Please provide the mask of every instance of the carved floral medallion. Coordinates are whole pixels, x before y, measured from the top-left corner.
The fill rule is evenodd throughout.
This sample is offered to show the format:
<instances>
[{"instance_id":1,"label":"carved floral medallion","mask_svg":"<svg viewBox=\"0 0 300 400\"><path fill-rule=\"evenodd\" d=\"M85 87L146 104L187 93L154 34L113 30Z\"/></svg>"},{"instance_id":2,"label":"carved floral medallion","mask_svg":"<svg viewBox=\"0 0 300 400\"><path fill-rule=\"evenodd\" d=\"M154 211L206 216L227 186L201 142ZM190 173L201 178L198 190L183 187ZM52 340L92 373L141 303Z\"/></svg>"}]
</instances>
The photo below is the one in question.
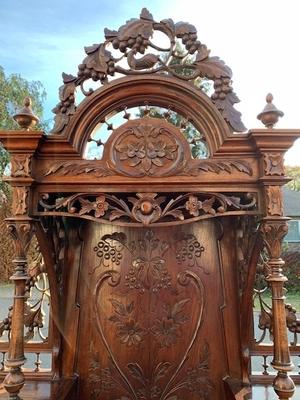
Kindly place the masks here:
<instances>
[{"instance_id":1,"label":"carved floral medallion","mask_svg":"<svg viewBox=\"0 0 300 400\"><path fill-rule=\"evenodd\" d=\"M183 168L183 154L189 154L190 152L186 141L179 129L170 123L162 119L146 117L128 121L115 130L106 144L104 150L104 159L108 159L108 162L111 168L118 173L124 174L128 176L166 176L175 174Z\"/></svg>"}]
</instances>

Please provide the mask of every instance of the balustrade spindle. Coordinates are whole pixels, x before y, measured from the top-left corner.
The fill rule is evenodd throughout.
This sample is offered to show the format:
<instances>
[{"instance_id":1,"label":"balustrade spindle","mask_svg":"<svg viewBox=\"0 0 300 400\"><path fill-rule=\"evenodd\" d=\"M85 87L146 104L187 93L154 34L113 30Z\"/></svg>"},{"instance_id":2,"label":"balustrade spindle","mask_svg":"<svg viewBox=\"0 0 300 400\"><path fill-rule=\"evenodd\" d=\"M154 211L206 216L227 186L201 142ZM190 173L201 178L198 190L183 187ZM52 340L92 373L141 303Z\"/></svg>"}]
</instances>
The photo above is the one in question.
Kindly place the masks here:
<instances>
[{"instance_id":1,"label":"balustrade spindle","mask_svg":"<svg viewBox=\"0 0 300 400\"><path fill-rule=\"evenodd\" d=\"M34 372L38 373L40 370L40 366L42 362L40 360L40 352L36 352L35 355L36 353L36 360L34 364L36 365L36 367L34 371Z\"/></svg>"},{"instance_id":2,"label":"balustrade spindle","mask_svg":"<svg viewBox=\"0 0 300 400\"><path fill-rule=\"evenodd\" d=\"M261 356L263 357L264 361L262 365L262 366L264 370L262 373L264 375L269 375L268 369L270 365L267 362L267 358L268 356L266 355Z\"/></svg>"}]
</instances>

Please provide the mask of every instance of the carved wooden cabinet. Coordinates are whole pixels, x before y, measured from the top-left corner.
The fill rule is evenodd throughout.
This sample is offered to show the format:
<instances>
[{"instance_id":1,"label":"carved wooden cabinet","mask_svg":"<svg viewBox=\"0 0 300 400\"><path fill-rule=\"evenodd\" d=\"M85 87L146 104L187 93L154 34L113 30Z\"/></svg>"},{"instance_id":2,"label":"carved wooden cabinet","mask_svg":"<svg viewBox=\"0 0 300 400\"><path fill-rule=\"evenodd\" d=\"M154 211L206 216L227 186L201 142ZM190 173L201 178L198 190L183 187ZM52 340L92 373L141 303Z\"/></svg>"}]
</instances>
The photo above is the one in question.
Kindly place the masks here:
<instances>
[{"instance_id":1,"label":"carved wooden cabinet","mask_svg":"<svg viewBox=\"0 0 300 400\"><path fill-rule=\"evenodd\" d=\"M11 176L8 180L13 188L13 216L6 222L16 244L15 272L12 278L15 283L15 291L9 349L6 364L8 370L3 385L11 398L38 398L126 400L178 400L188 399L203 400L246 399L251 395L250 358L252 334L252 293L257 262L263 248L267 255L267 280L273 292L272 329L274 339L274 387L279 399L289 399L294 393L294 383L287 373L292 370L288 347L283 289L285 278L282 273L281 242L287 230L286 219L283 215L281 187L286 181L282 156L300 134L299 130L274 130L273 125L281 114L268 98L269 104L260 117L268 128L246 131L234 106L238 100L231 87L231 70L217 57L211 57L205 45L198 40L195 28L187 23L174 23L170 18L156 23L149 11L143 9L139 18L130 20L117 31L105 30L105 43L84 48L87 56L79 67L77 76L64 74L53 132L47 135L29 128L33 119L29 107L15 118L28 130L0 132L0 139L11 154ZM30 325L24 306L29 276L26 254L33 235L37 238L44 265L39 271L47 273L51 295L50 325L51 334L40 347L40 352L50 352L52 359L50 372L42 374L37 363L36 375L24 370L24 326L31 329L32 337L42 320ZM212 82L215 90L211 98L197 86L199 78ZM164 49L153 42L152 34L161 31L171 43ZM192 63L176 51L176 41L181 41L187 56L195 55ZM75 107L75 91L80 86L86 98ZM102 85L96 90L87 90L86 81L91 78ZM36 388L46 387L43 397ZM29 382L37 380L36 386Z\"/></svg>"}]
</instances>

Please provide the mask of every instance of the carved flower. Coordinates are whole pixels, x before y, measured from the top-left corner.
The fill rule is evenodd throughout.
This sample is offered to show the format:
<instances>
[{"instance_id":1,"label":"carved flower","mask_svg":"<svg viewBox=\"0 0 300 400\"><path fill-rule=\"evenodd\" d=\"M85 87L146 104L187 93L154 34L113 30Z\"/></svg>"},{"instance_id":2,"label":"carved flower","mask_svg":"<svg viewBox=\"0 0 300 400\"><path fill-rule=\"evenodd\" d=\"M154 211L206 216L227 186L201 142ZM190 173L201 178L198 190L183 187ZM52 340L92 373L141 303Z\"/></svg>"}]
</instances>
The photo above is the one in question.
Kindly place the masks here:
<instances>
[{"instance_id":1,"label":"carved flower","mask_svg":"<svg viewBox=\"0 0 300 400\"><path fill-rule=\"evenodd\" d=\"M213 197L204 201L199 201L197 197L193 195L191 195L190 197L189 195L189 199L185 204L186 209L188 210L190 214L196 217L200 215L199 214L200 210L202 210L206 213L208 213L213 215L217 212L212 208L215 198Z\"/></svg>"},{"instance_id":2,"label":"carved flower","mask_svg":"<svg viewBox=\"0 0 300 400\"><path fill-rule=\"evenodd\" d=\"M190 196L188 201L185 204L186 209L190 212L191 215L195 216L199 216L199 211L202 207L202 202L198 200L199 199L195 196Z\"/></svg>"},{"instance_id":3,"label":"carved flower","mask_svg":"<svg viewBox=\"0 0 300 400\"><path fill-rule=\"evenodd\" d=\"M160 343L161 347L170 347L171 345L176 343L177 339L180 335L180 333L178 329L178 325L176 324L172 318L163 317L161 320L156 319L152 328L152 332L156 337L157 341Z\"/></svg>"},{"instance_id":4,"label":"carved flower","mask_svg":"<svg viewBox=\"0 0 300 400\"><path fill-rule=\"evenodd\" d=\"M117 149L124 154L119 158L122 160L130 159L129 164L130 166L134 167L140 164L143 171L147 172L151 172L152 165L159 167L163 166L162 158L166 158L173 161L175 155L174 154L177 148L176 146L168 145L162 141L148 141L140 140L142 141L127 144L127 148Z\"/></svg>"},{"instance_id":5,"label":"carved flower","mask_svg":"<svg viewBox=\"0 0 300 400\"><path fill-rule=\"evenodd\" d=\"M144 329L139 326L133 319L130 319L123 324L119 326L119 331L118 329L117 335L120 339L121 343L125 344L129 347L133 346L134 345L139 345L140 341L141 343L143 339L143 337L146 333Z\"/></svg>"},{"instance_id":6,"label":"carved flower","mask_svg":"<svg viewBox=\"0 0 300 400\"><path fill-rule=\"evenodd\" d=\"M92 202L87 199L80 198L79 200L81 204L81 208L79 212L79 215L87 214L91 212L92 211L94 211L96 219L102 216L103 216L108 209L109 205L108 204L105 200L105 196L98 196L94 202Z\"/></svg>"}]
</instances>

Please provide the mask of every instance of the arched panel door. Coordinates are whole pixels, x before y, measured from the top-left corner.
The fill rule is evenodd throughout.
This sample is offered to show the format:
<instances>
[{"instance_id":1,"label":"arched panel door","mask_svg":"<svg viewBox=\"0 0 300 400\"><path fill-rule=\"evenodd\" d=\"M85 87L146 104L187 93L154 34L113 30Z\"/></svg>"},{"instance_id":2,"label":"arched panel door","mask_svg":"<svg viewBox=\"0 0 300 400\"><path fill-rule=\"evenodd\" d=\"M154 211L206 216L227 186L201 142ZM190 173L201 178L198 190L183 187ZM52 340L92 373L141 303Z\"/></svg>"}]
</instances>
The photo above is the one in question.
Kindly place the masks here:
<instances>
[{"instance_id":1,"label":"arched panel door","mask_svg":"<svg viewBox=\"0 0 300 400\"><path fill-rule=\"evenodd\" d=\"M227 353L223 311L226 307L224 279L234 280L234 269L226 270L222 263L220 240L222 235L221 223L217 219L213 219L175 227L147 228L120 227L89 222L85 227L83 234L85 241L80 268L80 321L79 325L77 371L79 375L79 398L116 400L121 399L224 399L222 379L228 374ZM237 345L235 351L230 356L233 361L237 358L238 350ZM236 317L236 309L231 309L231 317ZM235 325L231 333L233 338L236 334ZM233 276L224 277L224 273Z\"/></svg>"}]
</instances>

